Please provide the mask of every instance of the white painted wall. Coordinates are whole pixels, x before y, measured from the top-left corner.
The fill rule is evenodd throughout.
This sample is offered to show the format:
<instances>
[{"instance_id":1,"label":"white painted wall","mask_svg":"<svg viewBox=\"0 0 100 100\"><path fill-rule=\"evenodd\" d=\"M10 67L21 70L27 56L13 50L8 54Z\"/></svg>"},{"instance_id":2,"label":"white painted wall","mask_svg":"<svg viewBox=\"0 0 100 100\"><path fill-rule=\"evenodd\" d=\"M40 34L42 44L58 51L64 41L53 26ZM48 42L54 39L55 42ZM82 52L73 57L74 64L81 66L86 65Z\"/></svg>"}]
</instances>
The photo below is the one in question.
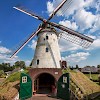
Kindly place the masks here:
<instances>
[{"instance_id":1,"label":"white painted wall","mask_svg":"<svg viewBox=\"0 0 100 100\"><path fill-rule=\"evenodd\" d=\"M49 28L45 28L47 29L43 29L42 32L39 33L38 36L37 44L35 52L34 57L32 64L32 67L35 68L60 68L60 62L59 62L61 59L59 47L58 42L58 38L56 34L56 32L55 32ZM39 63L37 66L37 61L39 58ZM46 47L48 48L48 52L46 52ZM46 36L48 36L48 40L46 40Z\"/></svg>"}]
</instances>

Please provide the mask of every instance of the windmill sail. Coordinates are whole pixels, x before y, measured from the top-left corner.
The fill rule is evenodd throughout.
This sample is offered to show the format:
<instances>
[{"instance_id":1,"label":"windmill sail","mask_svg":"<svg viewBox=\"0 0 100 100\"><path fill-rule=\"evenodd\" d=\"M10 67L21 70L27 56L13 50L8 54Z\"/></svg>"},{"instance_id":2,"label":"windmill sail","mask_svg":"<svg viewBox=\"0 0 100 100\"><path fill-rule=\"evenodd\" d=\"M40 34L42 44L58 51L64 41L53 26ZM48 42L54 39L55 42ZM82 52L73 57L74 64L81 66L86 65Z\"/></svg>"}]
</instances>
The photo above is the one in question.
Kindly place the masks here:
<instances>
[{"instance_id":1,"label":"windmill sail","mask_svg":"<svg viewBox=\"0 0 100 100\"><path fill-rule=\"evenodd\" d=\"M17 48L16 49L10 58L12 58L25 46L32 38L36 36L36 34L37 34L42 30L41 26L37 31L32 34L31 35L22 45Z\"/></svg>"},{"instance_id":2,"label":"windmill sail","mask_svg":"<svg viewBox=\"0 0 100 100\"><path fill-rule=\"evenodd\" d=\"M43 22L51 25L57 28L69 33L69 34L76 35L76 36L84 39L92 43L93 41L93 39L89 37L79 33L75 31L64 26L53 22L49 22L48 20L44 19L41 17L37 15L32 12L28 12L28 11L22 8L15 7L16 9L21 11L39 20L43 21Z\"/></svg>"},{"instance_id":3,"label":"windmill sail","mask_svg":"<svg viewBox=\"0 0 100 100\"><path fill-rule=\"evenodd\" d=\"M44 19L41 17L37 15L32 12L28 12L27 10L20 8L16 8L23 12L37 19L42 21L43 22L51 25L61 30L62 31L64 31L62 35L63 38L77 44L83 46L81 47L88 48L86 47L90 46L91 42L92 44L94 40L93 39L89 37L84 35L85 34L80 34L80 33L68 28L64 26L53 22L49 22L48 20Z\"/></svg>"},{"instance_id":4,"label":"windmill sail","mask_svg":"<svg viewBox=\"0 0 100 100\"><path fill-rule=\"evenodd\" d=\"M17 48L19 49L16 49L12 56L11 57L11 58L17 54L30 40L37 34L41 31L43 27L40 27L37 31L30 36L20 47ZM48 19L48 22L51 18L52 20L52 18L60 8L64 5L67 0L63 0L54 10L53 12ZM26 14L28 14L28 15L40 20L42 20L38 18L40 17L36 16L30 12L30 13L26 10L24 8L24 10L20 7L12 7ZM42 21L45 22L45 21L46 20Z\"/></svg>"},{"instance_id":5,"label":"windmill sail","mask_svg":"<svg viewBox=\"0 0 100 100\"><path fill-rule=\"evenodd\" d=\"M57 13L60 8L61 10L61 7L65 4L67 0L63 0L53 11L50 15L50 16L47 21L50 21L48 20L52 19L53 16Z\"/></svg>"},{"instance_id":6,"label":"windmill sail","mask_svg":"<svg viewBox=\"0 0 100 100\"><path fill-rule=\"evenodd\" d=\"M20 11L24 13L37 19L39 18L33 15L35 14L31 14L33 13L27 9L23 8L25 7L19 6L17 7L12 7L15 9ZM48 21L53 18L53 17L58 11L67 1L68 0L63 0L53 11L50 15L50 16L47 21Z\"/></svg>"},{"instance_id":7,"label":"windmill sail","mask_svg":"<svg viewBox=\"0 0 100 100\"><path fill-rule=\"evenodd\" d=\"M65 32L62 33L62 37L70 41L79 45L81 45L81 46L86 48L90 46L91 43L93 43L94 39L91 38L85 35L75 31L64 26L53 22L52 24L52 22L48 22L49 24Z\"/></svg>"},{"instance_id":8,"label":"windmill sail","mask_svg":"<svg viewBox=\"0 0 100 100\"><path fill-rule=\"evenodd\" d=\"M22 46L19 47L18 50L16 50L12 56L10 57L12 57L18 53L32 38L44 28L45 28L48 23L50 25L61 30L62 31L64 31L64 33L59 34L65 39L77 44L82 46L86 48L92 43L93 43L94 40L93 39L89 37L79 33L64 26L53 22L49 22L49 20L53 18L53 17L65 3L67 0L64 0L54 9L53 14L52 12L50 16L47 20L41 17L26 9L22 7L13 7L16 9L30 16L35 18L36 19L41 20L43 23L41 27L27 39L22 45ZM68 3L70 6L70 3L72 0Z\"/></svg>"},{"instance_id":9,"label":"windmill sail","mask_svg":"<svg viewBox=\"0 0 100 100\"><path fill-rule=\"evenodd\" d=\"M60 33L60 37L61 37L66 40L81 46L85 48L88 48L91 44L92 43L86 40L76 36L63 31L63 32Z\"/></svg>"}]
</instances>

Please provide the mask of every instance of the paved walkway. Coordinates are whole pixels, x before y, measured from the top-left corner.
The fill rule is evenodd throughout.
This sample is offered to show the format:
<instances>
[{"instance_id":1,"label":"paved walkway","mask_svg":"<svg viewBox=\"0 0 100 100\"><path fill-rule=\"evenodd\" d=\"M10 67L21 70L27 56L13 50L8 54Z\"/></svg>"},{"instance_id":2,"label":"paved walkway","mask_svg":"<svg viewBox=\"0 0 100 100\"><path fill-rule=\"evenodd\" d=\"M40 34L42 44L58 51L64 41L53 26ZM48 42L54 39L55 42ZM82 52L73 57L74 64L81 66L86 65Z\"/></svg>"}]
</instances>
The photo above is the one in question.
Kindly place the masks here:
<instances>
[{"instance_id":1,"label":"paved walkway","mask_svg":"<svg viewBox=\"0 0 100 100\"><path fill-rule=\"evenodd\" d=\"M35 95L31 98L27 100L62 100L60 99L54 98L46 95L44 94L37 94Z\"/></svg>"},{"instance_id":2,"label":"paved walkway","mask_svg":"<svg viewBox=\"0 0 100 100\"><path fill-rule=\"evenodd\" d=\"M45 96L46 97L36 96L38 97L35 96L30 99L27 100L60 100L62 99L58 99Z\"/></svg>"}]
</instances>

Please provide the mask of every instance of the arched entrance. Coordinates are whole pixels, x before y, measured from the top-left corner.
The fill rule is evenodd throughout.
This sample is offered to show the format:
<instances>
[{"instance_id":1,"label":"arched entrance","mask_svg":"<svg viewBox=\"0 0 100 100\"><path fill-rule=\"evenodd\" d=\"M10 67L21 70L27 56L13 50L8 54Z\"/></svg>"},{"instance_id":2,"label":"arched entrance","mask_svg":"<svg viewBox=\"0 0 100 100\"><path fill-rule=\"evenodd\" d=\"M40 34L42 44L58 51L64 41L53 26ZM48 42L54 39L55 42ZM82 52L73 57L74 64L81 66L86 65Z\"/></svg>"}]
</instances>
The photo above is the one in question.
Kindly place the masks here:
<instances>
[{"instance_id":1,"label":"arched entrance","mask_svg":"<svg viewBox=\"0 0 100 100\"><path fill-rule=\"evenodd\" d=\"M46 94L54 92L52 90L52 89L55 85L56 81L55 79L51 74L47 73L43 73L39 75L38 75L34 82L34 89L35 89L37 93L41 93Z\"/></svg>"}]
</instances>

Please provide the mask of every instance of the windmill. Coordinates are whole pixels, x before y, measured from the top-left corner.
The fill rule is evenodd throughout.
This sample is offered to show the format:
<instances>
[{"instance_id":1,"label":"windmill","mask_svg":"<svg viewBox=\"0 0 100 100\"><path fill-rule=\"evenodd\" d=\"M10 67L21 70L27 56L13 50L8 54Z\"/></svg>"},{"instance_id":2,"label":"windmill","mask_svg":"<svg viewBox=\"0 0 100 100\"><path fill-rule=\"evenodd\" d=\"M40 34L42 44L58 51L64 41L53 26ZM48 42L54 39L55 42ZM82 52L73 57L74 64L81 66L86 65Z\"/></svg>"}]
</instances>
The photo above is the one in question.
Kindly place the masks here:
<instances>
[{"instance_id":1,"label":"windmill","mask_svg":"<svg viewBox=\"0 0 100 100\"><path fill-rule=\"evenodd\" d=\"M31 11L28 10L23 7L19 6L13 7L16 9L36 19L42 21L42 22L34 33L32 33L30 37L23 43L22 44L22 45L18 47L12 55L11 58L13 58L27 43L33 38L37 35L38 39L37 38L37 43L35 51L34 58L32 61L32 66L33 68L37 68L40 69L44 68L46 69L43 69L42 72L45 70L45 72L47 71L46 68L47 68L51 68L51 75L53 71L54 70L54 72L53 76L55 76L57 74L62 75L58 73L58 69L62 68L61 67L60 63L61 59L59 47L58 42L58 37L60 36L65 39L86 48L92 43L93 43L94 40L93 39L89 37L79 33L62 25L60 25L54 22L50 22L50 21L55 15L58 11L67 1L68 0L62 0L62 2L55 8L51 14L48 19L45 19L35 14ZM30 76L33 77L34 75L33 81L37 80L37 84L38 83L38 79L36 78L37 73L41 74L40 73L38 69L37 71L34 71L35 74L36 72L36 76L34 73L33 75L33 72L32 70ZM59 30L63 31L63 33L57 32L55 28L59 29ZM35 83L33 83L33 89L34 88L38 88L36 89L40 88L36 85L36 87L34 87L35 85ZM50 73L50 69L49 69L48 73ZM57 79L56 82L58 79L58 75L57 78L54 79ZM55 68L56 68L55 71L54 68ZM33 90L34 92L34 89Z\"/></svg>"},{"instance_id":2,"label":"windmill","mask_svg":"<svg viewBox=\"0 0 100 100\"><path fill-rule=\"evenodd\" d=\"M62 25L60 25L54 22L50 22L50 21L55 15L62 7L67 1L68 0L62 0L62 2L55 8L51 14L48 19L45 19L35 14L31 11L30 11L23 7L19 6L13 7L16 9L32 17L37 19L38 20L42 21L42 22L39 26L35 32L33 32L29 38L19 46L18 47L12 55L11 58L13 58L28 42L37 35L38 39L37 38L37 43L33 60L32 61L32 69L30 69L29 73L32 79L32 84L33 92L36 91L38 92L41 91L41 88L46 90L48 88L50 91L51 85L55 85L59 78L62 74L61 67L61 57L58 42L58 38L59 36L69 41L79 45L85 48L87 48L94 40L91 38L75 31L66 27ZM63 31L63 34L62 32L58 32L56 29Z\"/></svg>"}]
</instances>

